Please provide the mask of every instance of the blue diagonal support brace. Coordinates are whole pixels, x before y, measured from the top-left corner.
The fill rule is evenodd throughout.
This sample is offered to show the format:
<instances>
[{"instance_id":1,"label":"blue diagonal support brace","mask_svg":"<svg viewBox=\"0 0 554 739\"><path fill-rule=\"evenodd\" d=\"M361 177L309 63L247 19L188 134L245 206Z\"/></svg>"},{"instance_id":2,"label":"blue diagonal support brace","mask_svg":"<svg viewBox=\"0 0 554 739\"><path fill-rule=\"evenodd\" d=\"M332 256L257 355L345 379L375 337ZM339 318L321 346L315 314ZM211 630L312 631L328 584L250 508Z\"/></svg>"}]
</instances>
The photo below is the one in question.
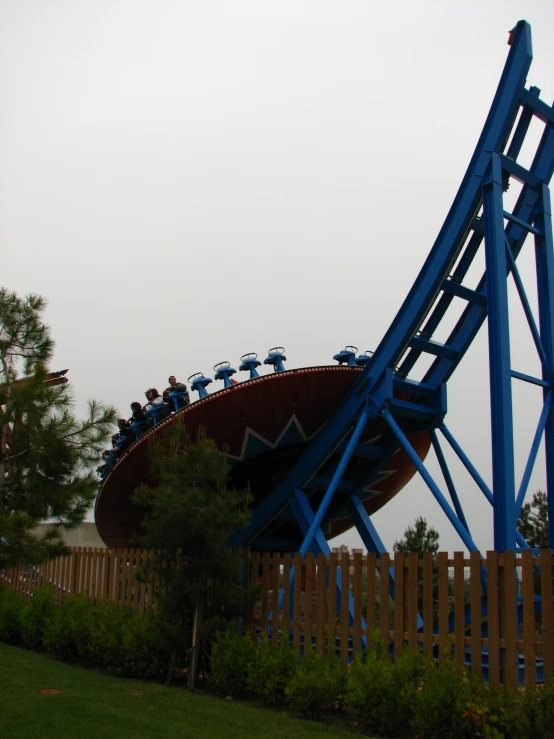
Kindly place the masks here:
<instances>
[{"instance_id":1,"label":"blue diagonal support brace","mask_svg":"<svg viewBox=\"0 0 554 739\"><path fill-rule=\"evenodd\" d=\"M317 530L321 525L326 512L331 502L349 461L355 449L370 414L368 410L364 409L361 413L357 423L345 449L327 490L314 517L313 521L307 534L299 550L300 554L305 557Z\"/></svg>"}]
</instances>

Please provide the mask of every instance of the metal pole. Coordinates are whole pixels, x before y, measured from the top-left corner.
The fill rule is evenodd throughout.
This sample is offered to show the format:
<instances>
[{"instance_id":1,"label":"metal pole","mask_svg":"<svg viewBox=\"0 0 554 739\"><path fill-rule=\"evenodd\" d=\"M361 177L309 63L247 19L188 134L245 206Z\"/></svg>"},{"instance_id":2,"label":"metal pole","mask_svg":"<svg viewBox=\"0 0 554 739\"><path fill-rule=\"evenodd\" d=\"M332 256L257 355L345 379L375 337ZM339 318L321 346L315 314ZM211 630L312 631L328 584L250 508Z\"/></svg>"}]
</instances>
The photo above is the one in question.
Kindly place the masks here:
<instances>
[{"instance_id":1,"label":"metal pole","mask_svg":"<svg viewBox=\"0 0 554 739\"><path fill-rule=\"evenodd\" d=\"M483 186L483 210L488 318L492 453L494 540L495 550L501 553L516 547L514 451L508 303L506 247L504 230L502 169L500 156L493 151Z\"/></svg>"},{"instance_id":2,"label":"metal pole","mask_svg":"<svg viewBox=\"0 0 554 739\"><path fill-rule=\"evenodd\" d=\"M535 236L535 245L540 331L542 344L545 351L547 363L542 363L543 379L553 384L554 362L554 251L552 221L552 211L548 186L542 185L542 209L535 215L534 223L543 236ZM550 548L554 549L554 413L551 409L545 427L545 444L549 541ZM544 392L546 397L546 388Z\"/></svg>"}]
</instances>

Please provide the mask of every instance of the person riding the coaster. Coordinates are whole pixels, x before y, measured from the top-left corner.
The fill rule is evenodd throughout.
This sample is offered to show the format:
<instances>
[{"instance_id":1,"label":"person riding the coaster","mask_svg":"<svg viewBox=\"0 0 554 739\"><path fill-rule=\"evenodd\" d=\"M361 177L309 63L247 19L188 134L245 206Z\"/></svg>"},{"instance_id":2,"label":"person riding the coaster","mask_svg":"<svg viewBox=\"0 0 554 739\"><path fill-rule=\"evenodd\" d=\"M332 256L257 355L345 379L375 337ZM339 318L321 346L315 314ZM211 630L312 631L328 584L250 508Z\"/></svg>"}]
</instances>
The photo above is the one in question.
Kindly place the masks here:
<instances>
[{"instance_id":1,"label":"person riding the coaster","mask_svg":"<svg viewBox=\"0 0 554 739\"><path fill-rule=\"evenodd\" d=\"M163 397L166 403L167 401L172 406L172 410L176 411L189 405L190 403L190 398L187 387L185 384L176 381L176 377L172 375L168 377L169 387L163 391Z\"/></svg>"}]
</instances>

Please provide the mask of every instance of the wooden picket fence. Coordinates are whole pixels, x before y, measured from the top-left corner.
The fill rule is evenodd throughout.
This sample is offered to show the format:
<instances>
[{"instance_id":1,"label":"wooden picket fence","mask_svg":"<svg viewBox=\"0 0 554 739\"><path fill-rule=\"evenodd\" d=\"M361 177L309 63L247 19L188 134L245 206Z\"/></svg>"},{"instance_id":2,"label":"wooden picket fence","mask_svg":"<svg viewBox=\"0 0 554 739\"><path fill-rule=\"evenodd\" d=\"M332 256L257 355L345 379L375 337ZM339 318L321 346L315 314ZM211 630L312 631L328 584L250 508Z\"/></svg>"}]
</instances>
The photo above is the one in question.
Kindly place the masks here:
<instances>
[{"instance_id":1,"label":"wooden picket fence","mask_svg":"<svg viewBox=\"0 0 554 739\"><path fill-rule=\"evenodd\" d=\"M273 643L278 643L282 634L292 634L292 643L299 648L311 643L321 655L330 650L339 654L345 666L375 633L383 638L395 656L399 656L406 645L432 657L451 649L457 662L469 664L473 673L482 674L492 683L517 686L519 680L535 685L538 674L548 680L554 664L553 558L550 550L543 550L535 561L530 551L521 554L488 552L484 559L477 551L466 558L460 551L449 558L447 553L439 553L436 559L427 553L420 561L417 554L395 556L355 553L308 556L303 560L298 556L251 552L248 571L250 583L260 585L262 599L247 621L247 629L253 634L267 631ZM542 596L542 617L535 616L536 588ZM487 597L483 597L483 581L486 577ZM302 575L291 579L291 568Z\"/></svg>"},{"instance_id":2,"label":"wooden picket fence","mask_svg":"<svg viewBox=\"0 0 554 739\"><path fill-rule=\"evenodd\" d=\"M109 549L94 547L77 547L72 549L71 555L53 560L38 566L20 566L9 571L0 573L0 584L8 585L28 600L34 590L47 584L53 588L60 603L66 595L86 593L95 602L113 601L118 607L126 606L143 611L152 604L151 586L136 581L136 575L149 556L148 552L137 549Z\"/></svg>"},{"instance_id":3,"label":"wooden picket fence","mask_svg":"<svg viewBox=\"0 0 554 739\"><path fill-rule=\"evenodd\" d=\"M245 628L252 634L267 633L274 644L285 638L299 648L312 644L319 653L336 652L345 665L377 634L389 644L392 655L400 656L405 644L432 657L451 649L457 662L469 664L473 673L482 674L492 683L514 686L523 680L532 685L543 676L547 681L554 668L553 555L544 549L536 559L530 552L496 554L463 553L418 556L364 554L360 552L301 557L291 554L246 552L244 571L245 583L258 589L259 599L244 617ZM74 548L70 557L57 559L39 567L21 567L0 574L0 581L28 598L39 585L50 583L61 601L66 594L86 593L97 602L111 601L143 611L153 603L150 586L138 582L135 575L150 555L143 550L125 549ZM535 615L538 594L542 597L542 616ZM488 594L482 595L485 580Z\"/></svg>"}]
</instances>

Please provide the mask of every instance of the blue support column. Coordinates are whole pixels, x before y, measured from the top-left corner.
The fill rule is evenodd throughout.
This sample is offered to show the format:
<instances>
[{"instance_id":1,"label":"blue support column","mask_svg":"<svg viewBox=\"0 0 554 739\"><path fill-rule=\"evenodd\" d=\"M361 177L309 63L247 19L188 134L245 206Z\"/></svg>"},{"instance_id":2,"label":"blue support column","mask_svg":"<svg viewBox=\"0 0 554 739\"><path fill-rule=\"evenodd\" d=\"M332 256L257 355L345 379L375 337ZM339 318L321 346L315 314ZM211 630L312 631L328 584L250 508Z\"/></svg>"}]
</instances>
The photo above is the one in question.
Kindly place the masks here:
<instances>
[{"instance_id":1,"label":"blue support column","mask_svg":"<svg viewBox=\"0 0 554 739\"><path fill-rule=\"evenodd\" d=\"M489 346L493 488L494 545L497 552L515 549L516 542L514 450L508 303L507 282L507 266L503 211L503 195L501 156L493 152L483 186L483 215L485 247Z\"/></svg>"},{"instance_id":2,"label":"blue support column","mask_svg":"<svg viewBox=\"0 0 554 739\"><path fill-rule=\"evenodd\" d=\"M542 235L535 237L535 246L537 277L539 312L539 320L541 340L545 352L547 364L543 363L543 380L552 384L554 380L554 250L552 224L552 211L548 186L542 185L542 206L535 216L534 224ZM545 438L547 494L549 529L549 547L554 549L554 412L551 408L545 426ZM545 403L547 390L545 389Z\"/></svg>"}]
</instances>

